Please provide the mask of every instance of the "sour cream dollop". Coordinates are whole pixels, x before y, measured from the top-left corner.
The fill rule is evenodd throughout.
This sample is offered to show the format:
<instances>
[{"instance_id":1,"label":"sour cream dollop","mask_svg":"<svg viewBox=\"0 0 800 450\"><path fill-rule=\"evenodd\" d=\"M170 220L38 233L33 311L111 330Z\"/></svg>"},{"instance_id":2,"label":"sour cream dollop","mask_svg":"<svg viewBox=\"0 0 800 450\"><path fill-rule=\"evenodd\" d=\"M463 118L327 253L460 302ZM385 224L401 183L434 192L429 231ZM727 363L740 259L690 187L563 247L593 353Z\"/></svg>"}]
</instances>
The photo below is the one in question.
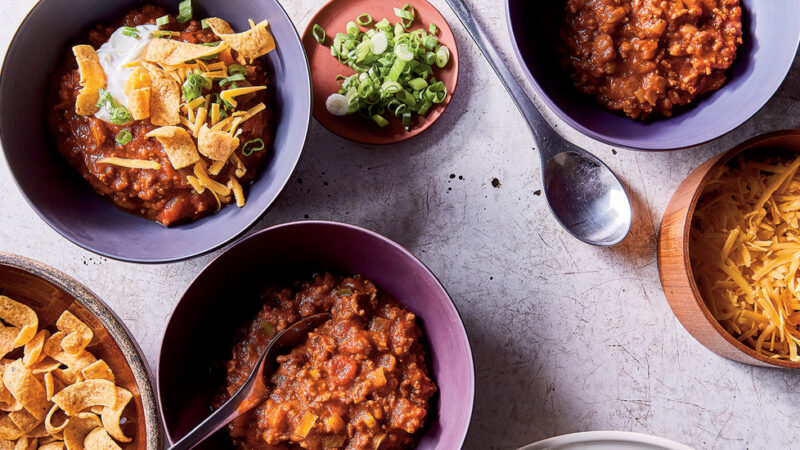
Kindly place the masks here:
<instances>
[{"instance_id":1,"label":"sour cream dollop","mask_svg":"<svg viewBox=\"0 0 800 450\"><path fill-rule=\"evenodd\" d=\"M125 84L130 75L134 72L135 68L129 67L122 67L129 63L142 59L148 45L153 38L153 31L158 29L158 25L140 25L135 28L139 37L130 36L123 34L125 26L114 31L107 42L102 45L96 52L101 66L106 75L107 83L106 89L118 104L129 108L128 100L124 90ZM109 110L104 106L95 114L97 118L107 122L111 122Z\"/></svg>"}]
</instances>

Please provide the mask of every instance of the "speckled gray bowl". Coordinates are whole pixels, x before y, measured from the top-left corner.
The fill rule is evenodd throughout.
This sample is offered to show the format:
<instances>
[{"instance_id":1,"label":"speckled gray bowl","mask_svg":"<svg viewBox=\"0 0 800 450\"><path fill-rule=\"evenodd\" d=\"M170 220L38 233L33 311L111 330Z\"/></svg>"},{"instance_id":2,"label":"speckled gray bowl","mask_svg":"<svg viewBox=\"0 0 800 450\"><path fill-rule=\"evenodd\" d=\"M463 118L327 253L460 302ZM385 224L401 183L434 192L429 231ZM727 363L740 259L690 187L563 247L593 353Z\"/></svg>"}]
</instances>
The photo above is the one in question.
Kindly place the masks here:
<instances>
[{"instance_id":1,"label":"speckled gray bowl","mask_svg":"<svg viewBox=\"0 0 800 450\"><path fill-rule=\"evenodd\" d=\"M199 255L217 248L239 236L262 216L277 197L291 176L305 142L311 115L311 91L308 64L302 44L292 22L276 0L193 0L197 17L216 16L227 19L236 30L248 29L248 18L269 20L278 47L263 59L272 79L276 126L271 156L249 190L246 207L225 207L218 213L193 223L169 228L119 209L94 192L90 185L70 167L48 140L45 119L45 98L48 79L71 46L97 24L107 23L144 4L156 4L176 14L179 0L40 0L22 23L9 47L0 76L0 137L11 172L26 199L41 218L63 236L83 248L111 258L134 262L153 263L176 261Z\"/></svg>"},{"instance_id":2,"label":"speckled gray bowl","mask_svg":"<svg viewBox=\"0 0 800 450\"><path fill-rule=\"evenodd\" d=\"M133 443L126 444L125 449L148 450L162 449L164 435L148 366L137 344L119 318L94 294L71 277L47 265L21 256L0 252L0 293L33 308L39 318L40 327L53 329L55 322L63 311L68 309L91 328L95 335L89 350L96 356L104 360L112 368L118 385L127 389L135 395L132 405L127 408L134 423L127 425L135 431Z\"/></svg>"}]
</instances>

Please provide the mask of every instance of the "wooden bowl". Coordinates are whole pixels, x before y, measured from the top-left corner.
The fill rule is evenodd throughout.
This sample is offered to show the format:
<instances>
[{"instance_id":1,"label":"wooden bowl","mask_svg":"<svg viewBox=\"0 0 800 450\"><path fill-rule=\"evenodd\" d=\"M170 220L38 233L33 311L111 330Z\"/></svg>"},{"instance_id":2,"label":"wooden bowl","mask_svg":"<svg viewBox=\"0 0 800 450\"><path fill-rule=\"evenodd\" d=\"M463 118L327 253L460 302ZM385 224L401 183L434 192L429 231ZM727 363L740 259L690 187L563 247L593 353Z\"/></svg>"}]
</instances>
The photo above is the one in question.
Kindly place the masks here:
<instances>
[{"instance_id":1,"label":"wooden bowl","mask_svg":"<svg viewBox=\"0 0 800 450\"><path fill-rule=\"evenodd\" d=\"M163 448L163 432L148 367L137 345L117 316L95 295L72 278L63 273L36 261L9 253L0 253L0 293L31 307L38 315L40 327L55 330L55 322L64 310L70 311L93 330L94 338L87 350L107 363L114 373L117 385L128 390L134 395L133 400L122 415L128 422L122 429L133 438L132 442L122 445L124 449L153 450Z\"/></svg>"},{"instance_id":2,"label":"wooden bowl","mask_svg":"<svg viewBox=\"0 0 800 450\"><path fill-rule=\"evenodd\" d=\"M312 76L313 102L313 113L318 122L335 134L352 141L371 145L398 143L419 135L433 125L443 114L450 102L457 86L459 70L459 53L453 32L440 12L426 0L408 0L393 2L366 0L329 0L310 20L303 34L302 39L308 58ZM412 29L429 29L430 23L435 23L439 29L438 39L451 51L451 59L446 67L434 69L434 76L445 84L448 92L444 102L433 106L426 115L413 114L410 131L406 131L399 118L386 114L390 124L381 128L368 119L357 114L340 117L334 116L327 111L326 100L330 95L339 91L340 87L336 80L338 74L349 76L355 72L332 56L329 47L336 33L345 31L346 23L367 12L377 21L385 17L393 23L401 20L395 16L393 8L402 6L407 3L415 7L416 17ZM328 34L324 45L317 42L312 31L315 24L320 25Z\"/></svg>"},{"instance_id":3,"label":"wooden bowl","mask_svg":"<svg viewBox=\"0 0 800 450\"><path fill-rule=\"evenodd\" d=\"M800 153L800 129L768 133L754 138L730 150L712 158L692 172L679 186L668 204L661 222L657 257L661 282L668 302L685 329L702 344L719 355L735 361L758 366L771 367L800 368L800 363L770 358L756 352L748 346L738 341L721 326L708 309L696 285L690 262L689 247L690 229L695 209L713 173L743 152L756 149L784 149L788 152Z\"/></svg>"}]
</instances>

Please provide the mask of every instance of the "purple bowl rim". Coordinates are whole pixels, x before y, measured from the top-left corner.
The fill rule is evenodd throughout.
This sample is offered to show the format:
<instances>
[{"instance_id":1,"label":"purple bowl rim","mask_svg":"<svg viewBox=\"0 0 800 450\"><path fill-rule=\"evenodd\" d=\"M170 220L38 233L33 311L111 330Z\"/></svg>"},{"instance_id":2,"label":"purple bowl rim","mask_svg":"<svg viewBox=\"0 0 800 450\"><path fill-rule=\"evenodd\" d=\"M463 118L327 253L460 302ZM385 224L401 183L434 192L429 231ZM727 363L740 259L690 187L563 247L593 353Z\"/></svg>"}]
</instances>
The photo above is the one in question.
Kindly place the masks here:
<instances>
[{"instance_id":1,"label":"purple bowl rim","mask_svg":"<svg viewBox=\"0 0 800 450\"><path fill-rule=\"evenodd\" d=\"M421 268L426 273L434 279L452 305L461 325L461 336L465 339L467 344L472 388L469 401L470 405L469 418L460 443L458 447L463 446L470 428L475 407L476 383L476 375L472 345L469 335L466 331L462 315L453 299L440 279L416 256L400 244L376 232L354 225L341 222L318 220L307 220L278 224L257 232L237 242L232 246L222 252L203 267L187 286L171 310L162 334L156 365L155 381L158 407L161 414L164 433L164 439L166 443L173 443L171 434L166 423L166 418L163 412L161 389L161 376L162 354L167 331L170 326L175 312L189 289L219 258L232 249L244 244L253 238L279 229L315 225L331 226L364 234L384 242L398 250Z\"/></svg>"},{"instance_id":2,"label":"purple bowl rim","mask_svg":"<svg viewBox=\"0 0 800 450\"><path fill-rule=\"evenodd\" d=\"M0 126L0 143L4 159L14 182L26 202L49 227L71 243L85 250L100 256L119 261L142 264L160 264L182 262L210 253L238 239L260 221L280 196L294 173L308 139L311 123L313 103L313 93L309 61L299 33L296 26L279 0L273 0L281 12L292 26L305 62L307 82L307 88L309 93L307 106L308 114L304 127L303 144L282 183L282 187L278 192L248 224L223 241L213 245L208 249L181 256L153 259L136 258L113 254L96 249L91 244L80 242L54 225L30 199L27 194L22 188L15 172L6 155L7 149L4 142L2 129ZM43 1L37 1L17 27L6 49L6 54L14 44L21 29L37 8L42 7ZM0 87L7 71L6 66L7 60L4 56L2 67L0 67ZM200 219L213 219L214 214Z\"/></svg>"},{"instance_id":3,"label":"purple bowl rim","mask_svg":"<svg viewBox=\"0 0 800 450\"><path fill-rule=\"evenodd\" d=\"M522 56L511 19L510 9L512 0L505 0L505 11L507 28L516 59L527 79L531 84L536 94L543 103L565 123L583 135L607 145L622 149L641 151L670 151L686 149L711 142L724 136L739 128L742 124L757 114L773 97L785 81L793 65L794 57L786 66L785 72L781 78L781 82L777 84L765 99L761 105L754 109L752 114L740 124L731 126L727 130L719 132L716 136L710 137L702 141L670 148L642 146L621 145L621 142L617 142L587 128L580 124L561 109L539 85ZM800 33L795 37L794 50L795 56L800 48Z\"/></svg>"}]
</instances>

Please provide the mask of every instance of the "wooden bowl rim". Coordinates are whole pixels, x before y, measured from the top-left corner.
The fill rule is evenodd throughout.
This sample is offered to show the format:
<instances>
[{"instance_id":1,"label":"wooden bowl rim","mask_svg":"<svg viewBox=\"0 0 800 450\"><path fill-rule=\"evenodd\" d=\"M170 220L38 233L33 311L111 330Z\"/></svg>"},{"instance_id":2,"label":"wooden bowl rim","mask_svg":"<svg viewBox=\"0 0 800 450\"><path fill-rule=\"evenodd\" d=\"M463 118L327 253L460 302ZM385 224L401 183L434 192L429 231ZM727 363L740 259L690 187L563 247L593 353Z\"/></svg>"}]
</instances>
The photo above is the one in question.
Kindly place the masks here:
<instances>
[{"instance_id":1,"label":"wooden bowl rim","mask_svg":"<svg viewBox=\"0 0 800 450\"><path fill-rule=\"evenodd\" d=\"M144 416L146 435L144 441L148 449L154 450L163 448L163 431L150 370L137 343L120 319L99 297L72 277L52 267L32 259L11 253L0 252L0 266L5 266L26 272L64 291L78 303L83 306L100 321L108 333L119 346L127 363L130 368L140 393Z\"/></svg>"},{"instance_id":2,"label":"wooden bowl rim","mask_svg":"<svg viewBox=\"0 0 800 450\"><path fill-rule=\"evenodd\" d=\"M713 316L707 306L696 284L692 265L690 260L689 245L692 222L698 201L707 187L711 174L743 152L756 148L760 144L779 137L794 136L800 140L800 130L780 130L756 136L730 149L723 153L713 157L717 159L715 163L711 165L703 176L695 189L689 205L685 222L682 243L682 255L689 277L689 284L694 298L707 321L712 327L718 333L735 348L750 357L772 366L793 369L800 369L800 362L795 362L771 358L757 352L748 346L734 338Z\"/></svg>"}]
</instances>

